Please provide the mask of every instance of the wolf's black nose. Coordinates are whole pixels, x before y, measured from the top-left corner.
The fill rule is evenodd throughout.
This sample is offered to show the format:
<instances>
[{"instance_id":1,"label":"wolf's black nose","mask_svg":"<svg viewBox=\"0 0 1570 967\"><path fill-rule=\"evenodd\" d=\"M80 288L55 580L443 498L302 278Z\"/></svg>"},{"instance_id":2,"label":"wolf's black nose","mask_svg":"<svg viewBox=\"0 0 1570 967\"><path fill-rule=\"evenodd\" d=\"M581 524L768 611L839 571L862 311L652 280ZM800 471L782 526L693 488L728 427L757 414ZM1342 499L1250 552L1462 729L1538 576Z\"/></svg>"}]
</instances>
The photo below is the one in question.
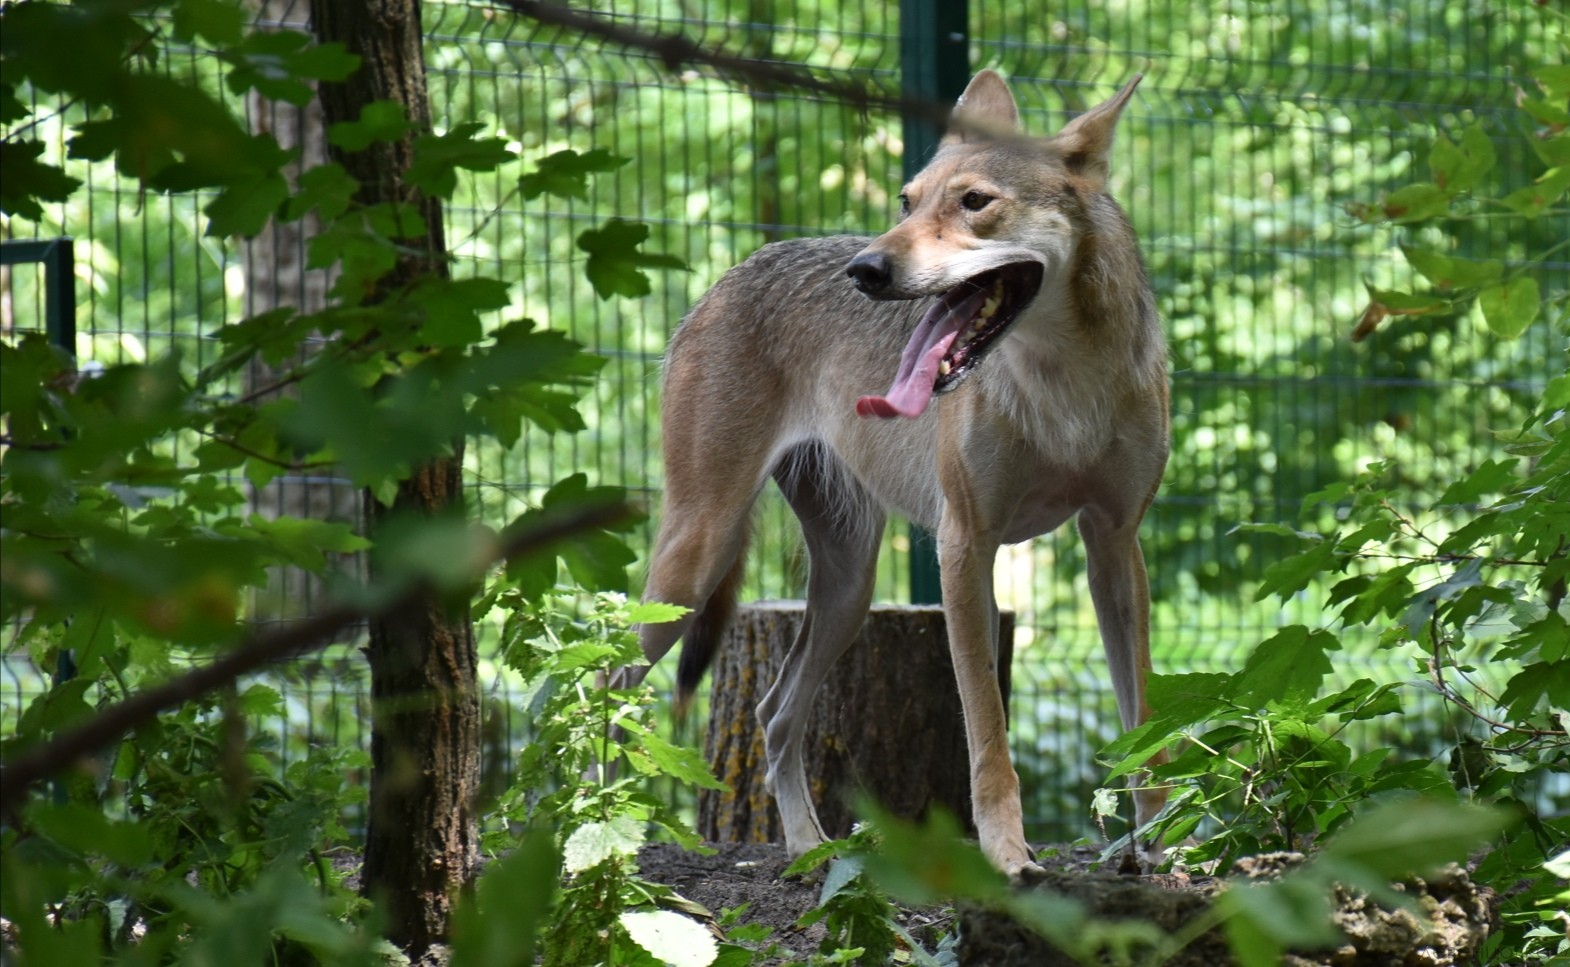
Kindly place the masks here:
<instances>
[{"instance_id":1,"label":"wolf's black nose","mask_svg":"<svg viewBox=\"0 0 1570 967\"><path fill-rule=\"evenodd\" d=\"M886 255L876 252L861 252L847 264L846 271L861 292L871 295L879 293L888 288L892 281L893 268L891 260Z\"/></svg>"}]
</instances>

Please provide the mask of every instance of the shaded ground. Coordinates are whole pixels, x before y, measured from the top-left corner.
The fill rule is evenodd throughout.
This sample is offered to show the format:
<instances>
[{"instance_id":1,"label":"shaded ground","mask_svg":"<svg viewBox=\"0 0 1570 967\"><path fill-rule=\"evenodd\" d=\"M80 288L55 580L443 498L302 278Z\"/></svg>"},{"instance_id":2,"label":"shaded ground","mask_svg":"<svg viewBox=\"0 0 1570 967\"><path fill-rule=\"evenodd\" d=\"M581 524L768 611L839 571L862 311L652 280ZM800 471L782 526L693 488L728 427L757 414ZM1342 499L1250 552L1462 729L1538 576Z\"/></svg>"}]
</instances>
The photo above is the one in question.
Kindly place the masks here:
<instances>
[{"instance_id":1,"label":"shaded ground","mask_svg":"<svg viewBox=\"0 0 1570 967\"><path fill-rule=\"evenodd\" d=\"M1427 880L1409 880L1397 888L1413 896L1424 917L1380 908L1362 896L1338 893L1336 920L1349 939L1340 948L1286 959L1290 967L1435 967L1471 963L1494 922L1494 897L1474 886L1460 869ZM718 918L745 906L737 922L765 926L779 949L771 965L805 962L825 936L821 925L798 930L796 921L819 904L820 882L783 878L788 861L781 845L717 845L715 854L702 857L663 843L645 848L638 857L642 875L703 906ZM1031 888L1072 896L1102 919L1139 918L1171 931L1203 912L1223 883L1210 877L1175 874L1144 876L1090 871L1094 850L1061 848L1056 856L1042 860L1048 875ZM963 939L956 952L961 967L1050 967L1075 963L1002 915L971 910L960 917ZM1170 962L1171 967L1226 967L1231 961L1220 936L1214 932L1199 937ZM954 931L953 910L903 911L905 929L932 948L935 938ZM1240 876L1274 876L1301 858L1295 854L1274 854L1239 863Z\"/></svg>"},{"instance_id":2,"label":"shaded ground","mask_svg":"<svg viewBox=\"0 0 1570 967\"><path fill-rule=\"evenodd\" d=\"M738 922L766 926L782 954L770 964L789 964L807 960L826 935L821 924L798 930L796 921L819 904L821 878L787 879L782 876L789 863L783 847L775 844L715 844L716 853L707 857L689 853L672 844L656 844L644 848L639 855L640 872L645 878L674 888L680 895L705 907L717 917L747 905ZM952 932L954 915L951 910L902 911L903 925L912 935L924 940ZM1062 848L1056 858L1043 859L1043 866L1066 875L1085 872L1098 854L1093 850Z\"/></svg>"}]
</instances>

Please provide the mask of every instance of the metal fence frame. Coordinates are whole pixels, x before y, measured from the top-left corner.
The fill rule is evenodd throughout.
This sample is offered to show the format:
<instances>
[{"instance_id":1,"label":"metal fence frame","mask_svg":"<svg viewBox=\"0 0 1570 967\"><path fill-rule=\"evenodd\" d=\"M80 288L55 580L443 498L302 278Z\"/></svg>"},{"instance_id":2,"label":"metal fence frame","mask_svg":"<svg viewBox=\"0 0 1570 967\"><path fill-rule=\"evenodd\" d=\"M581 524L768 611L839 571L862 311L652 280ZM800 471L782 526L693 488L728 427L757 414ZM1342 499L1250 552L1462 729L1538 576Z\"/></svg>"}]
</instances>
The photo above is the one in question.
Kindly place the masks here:
<instances>
[{"instance_id":1,"label":"metal fence frame","mask_svg":"<svg viewBox=\"0 0 1570 967\"><path fill-rule=\"evenodd\" d=\"M476 188L473 206L456 205L448 222L458 264L537 280L519 308L566 327L611 358L610 375L587 405L594 420L623 428L614 453L586 439L528 442L514 455L471 447L472 504L488 519L510 517L562 471L588 465L599 476L657 500L654 379L664 336L711 277L657 279L655 295L635 306L603 306L573 289L571 238L608 210L647 220L665 247L722 267L772 237L840 230L875 232L889 217L873 192L845 195L831 217L815 221L801 195L834 191L787 167L791 141L812 132L846 146L846 177L893 182L920 165L932 135L907 126L901 153L885 150L892 126L804 98L755 91L745 103L708 78L671 75L652 53L601 50L479 5L454 1L427 7L429 68L437 117L459 113L485 95L508 105L492 112L498 126L531 136L529 118L551 116L554 127L526 149L605 147L666 163L650 132L600 120L608 111L686 111L671 127L707 110L751 113L726 129L725 145L775 144L780 167L748 169L750 211L727 210L718 198L698 216L643 194L648 172L608 183L590 204L518 203L502 183ZM1189 75L1161 75L1159 43L1135 25L1119 45L1085 40L1097 21L1086 9L1057 11L1063 36L1028 42L1022 13L999 3L946 4L933 0L901 0L899 16L924 28L893 34L891 13L864 10L854 41L813 47L814 38L838 36L789 19L789 5L759 0L750 6L773 20L699 20L646 13L647 4L602 2L600 12L654 33L678 29L699 40L772 58L809 51L815 68L892 88L918 64L909 93L944 98L973 66L1012 65L1030 124L1111 90L1129 64L1155 65L1141 99L1132 111L1119 160L1149 165L1161 135L1187 125L1167 144L1200 149L1205 131L1313 123L1291 119L1294 97L1344 98L1355 120L1361 100L1389 100L1382 118L1477 97L1469 111L1486 118L1505 109L1496 87L1510 78L1490 62L1460 77L1427 77L1438 94L1425 100L1421 70L1376 63L1362 73L1305 66L1302 90L1261 89L1259 63L1247 57L1184 55ZM1061 839L1092 832L1084 804L1101 773L1090 754L1117 729L1113 703L1099 670L1099 645L1058 578L1028 578L1052 589L1045 599L1026 588L1013 711L1016 739L1033 835ZM140 310L144 345L164 339L153 320L157 286L228 287L242 259L235 249L210 240L170 245L166 271L142 270L142 296L96 283L121 241L84 232L86 328L79 332L52 308L72 290L72 271L53 271L45 329L89 362L115 346ZM309 742L363 743L365 682L353 647L343 647L327 658L278 671L290 712L277 725L281 759ZM1173 378L1179 420L1198 397L1232 395L1243 412L1262 394L1279 392L1312 403L1356 392L1377 408L1380 392L1413 393L1444 382L1358 376L1355 371L1293 379L1264 373L1179 366ZM1245 627L1228 615L1225 598L1197 598L1188 624L1158 628L1168 667L1230 668L1243 645L1267 635L1280 612ZM761 596L784 597L801 584L799 553L777 500L762 510L756 569L748 584ZM1209 240L1208 261L1245 266L1276 258L1309 260L1309 275L1346 272L1340 249L1316 236L1277 251L1235 235ZM879 580L883 597L934 600L930 573L907 570L923 539L891 530ZM1226 494L1192 491L1163 494L1148 527L1176 527L1210 514L1196 541L1213 543ZM490 668L494 736L488 768L498 768L529 732L498 669ZM14 654L0 666L0 727L8 727L44 679ZM1072 572L1077 556L1072 536L1046 538L1027 566ZM1376 136L1394 150L1406 133L1387 120L1392 129L1309 132L1309 151L1326 150L1352 136ZM1144 243L1159 284L1186 281L1165 275L1188 240L1146 236ZM1424 717L1442 731L1433 735L1367 735L1433 756L1451 728L1437 707ZM666 185L722 165L712 146L686 149L686 169L656 173ZM7 265L15 251L70 255L70 240L7 242ZM88 230L94 204L120 204L121 185L89 179ZM1123 201L1138 224L1163 202L1132 190ZM1406 676L1370 658L1342 669L1348 675ZM540 242L520 260L508 261L507 237L515 233ZM1533 388L1531 374L1500 380L1501 393ZM1427 30L1446 25L1444 5L1429 3ZM1186 205L1197 207L1208 183L1192 179ZM1270 512L1289 514L1296 497L1281 491ZM214 304L222 321L237 314L231 296ZM203 345L171 324L168 340ZM277 18L284 23L303 17L304 2ZM1152 564L1182 572L1187 559ZM136 217L126 210L123 228L134 235ZM1201 316L1168 313L1186 326ZM1239 502L1267 507L1271 495Z\"/></svg>"}]
</instances>

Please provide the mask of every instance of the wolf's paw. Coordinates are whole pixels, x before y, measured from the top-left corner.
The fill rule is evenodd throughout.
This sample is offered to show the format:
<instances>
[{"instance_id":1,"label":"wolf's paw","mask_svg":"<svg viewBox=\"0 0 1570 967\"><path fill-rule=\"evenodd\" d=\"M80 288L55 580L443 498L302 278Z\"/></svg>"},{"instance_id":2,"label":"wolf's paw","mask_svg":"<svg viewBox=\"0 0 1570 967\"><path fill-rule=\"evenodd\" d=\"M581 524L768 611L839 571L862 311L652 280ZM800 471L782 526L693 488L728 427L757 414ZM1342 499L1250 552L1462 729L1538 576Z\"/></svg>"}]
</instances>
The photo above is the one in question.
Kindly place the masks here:
<instances>
[{"instance_id":1,"label":"wolf's paw","mask_svg":"<svg viewBox=\"0 0 1570 967\"><path fill-rule=\"evenodd\" d=\"M1031 860L1024 860L1015 865L1007 866L1004 871L1008 878L1010 885L1016 888L1032 886L1043 881L1047 875L1046 869Z\"/></svg>"}]
</instances>

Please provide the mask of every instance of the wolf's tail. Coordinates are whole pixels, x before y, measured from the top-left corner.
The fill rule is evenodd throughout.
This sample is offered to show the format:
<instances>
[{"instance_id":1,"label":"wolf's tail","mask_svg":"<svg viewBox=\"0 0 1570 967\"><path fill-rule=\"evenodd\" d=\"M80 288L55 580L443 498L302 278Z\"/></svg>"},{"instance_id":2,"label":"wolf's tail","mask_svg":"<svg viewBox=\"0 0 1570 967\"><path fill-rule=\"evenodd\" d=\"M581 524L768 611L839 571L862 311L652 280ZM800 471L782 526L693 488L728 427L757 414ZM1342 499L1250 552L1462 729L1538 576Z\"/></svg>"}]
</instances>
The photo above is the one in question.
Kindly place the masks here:
<instances>
[{"instance_id":1,"label":"wolf's tail","mask_svg":"<svg viewBox=\"0 0 1570 967\"><path fill-rule=\"evenodd\" d=\"M685 717L701 680L712 664L724 634L734 614L743 576L747 549L744 541L732 565L693 620L682 641L677 669L674 713L679 720Z\"/></svg>"}]
</instances>

